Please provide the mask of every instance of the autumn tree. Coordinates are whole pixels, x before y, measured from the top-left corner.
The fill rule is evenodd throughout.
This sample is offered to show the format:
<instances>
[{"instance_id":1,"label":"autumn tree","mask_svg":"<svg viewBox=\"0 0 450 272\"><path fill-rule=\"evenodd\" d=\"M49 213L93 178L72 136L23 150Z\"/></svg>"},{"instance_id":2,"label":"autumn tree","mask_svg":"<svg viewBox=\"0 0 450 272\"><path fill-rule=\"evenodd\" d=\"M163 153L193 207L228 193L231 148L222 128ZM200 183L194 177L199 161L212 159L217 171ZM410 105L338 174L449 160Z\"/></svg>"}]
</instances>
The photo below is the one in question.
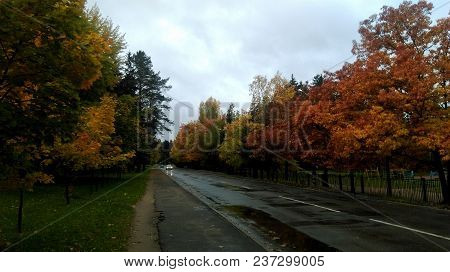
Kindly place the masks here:
<instances>
[{"instance_id":1,"label":"autumn tree","mask_svg":"<svg viewBox=\"0 0 450 272\"><path fill-rule=\"evenodd\" d=\"M335 72L324 72L315 76L311 81L300 82L292 75L289 82L278 73L271 79L260 75L255 77L249 87L251 102L249 114L250 121L259 125L240 142L236 134L240 132L241 120L232 121L232 114L227 114L228 125L225 129L225 138L220 150L220 158L230 165L237 167L244 164L239 150L243 145L251 149L250 161L278 166L282 161L289 160L313 170L320 168L326 173L328 169L346 170L351 172L384 167L388 195L392 195L391 167L422 170L434 168L438 173L445 203L450 201L449 179L444 170L450 168L450 138L448 132L448 87L449 17L432 22L431 15L433 5L425 1L414 3L406 1L396 7L383 7L380 13L372 16L360 24L359 31L361 38L355 42L352 51L357 60L346 64ZM208 124L207 119L201 113L201 123Z\"/></svg>"},{"instance_id":2,"label":"autumn tree","mask_svg":"<svg viewBox=\"0 0 450 272\"><path fill-rule=\"evenodd\" d=\"M224 128L226 120L222 113L220 109L220 101L219 101L211 97L205 101L200 103L199 110L199 121L202 126L204 126L204 132L201 136L199 144L199 148L204 154L206 158L206 162L203 162L204 167L214 168L219 165L219 160L218 149L224 138Z\"/></svg>"},{"instance_id":3,"label":"autumn tree","mask_svg":"<svg viewBox=\"0 0 450 272\"><path fill-rule=\"evenodd\" d=\"M365 83L367 88L366 93L372 92L372 96L376 96L371 104L392 117L397 122L401 122L398 127L407 130L408 137L413 141L413 145L419 146L429 151L433 156L432 165L438 171L445 202L450 202L449 186L444 173L442 159L447 160L448 148L447 141L448 135L444 136L439 128L448 124L448 114L447 103L448 83L446 75L448 71L448 18L441 20L434 25L430 17L433 5L423 0L417 3L403 2L398 8L384 7L380 13L361 23L360 31L362 41L355 43L353 51L358 56L358 61L362 63Z\"/></svg>"},{"instance_id":4,"label":"autumn tree","mask_svg":"<svg viewBox=\"0 0 450 272\"><path fill-rule=\"evenodd\" d=\"M288 142L286 130L280 130L279 127L284 125L289 117L289 105L297 94L296 86L283 77L280 73L276 73L269 81L264 80L265 77L255 77L255 81L250 86L250 92L254 94L252 101L262 101L255 105L254 109L250 111L253 117L256 113L256 117L252 118L257 123L263 124L259 129L254 131L249 135L248 144L253 150L254 157L265 160L274 155L280 155L279 152ZM261 87L263 91L256 91ZM261 86L256 89L255 86Z\"/></svg>"},{"instance_id":5,"label":"autumn tree","mask_svg":"<svg viewBox=\"0 0 450 272\"><path fill-rule=\"evenodd\" d=\"M97 105L86 108L82 115L76 132L73 141L67 143L63 143L58 139L56 140L55 149L56 156L60 162L59 167L75 173L82 171L90 171L100 169L107 169L126 161L134 156L134 151L122 152L120 139L115 138L115 120L117 103L116 99L111 96L103 96L99 105ZM67 201L69 201L68 195L66 194ZM66 182L66 186L70 185Z\"/></svg>"},{"instance_id":6,"label":"autumn tree","mask_svg":"<svg viewBox=\"0 0 450 272\"><path fill-rule=\"evenodd\" d=\"M194 121L181 126L179 131L173 143L170 154L172 159L175 163L187 165L192 166L197 166L202 164L206 159L206 155L203 151L201 147L203 139L202 138L207 132L206 127L199 122L198 121Z\"/></svg>"},{"instance_id":7,"label":"autumn tree","mask_svg":"<svg viewBox=\"0 0 450 272\"><path fill-rule=\"evenodd\" d=\"M251 122L251 116L248 114L243 114L236 119L230 123L226 125L225 130L225 138L219 149L219 158L223 161L229 166L235 170L235 171L247 163L249 158L249 154L248 149L246 146L246 141L248 134L258 126L258 125Z\"/></svg>"},{"instance_id":8,"label":"autumn tree","mask_svg":"<svg viewBox=\"0 0 450 272\"><path fill-rule=\"evenodd\" d=\"M121 47L121 41L115 39L114 34L106 32L106 27L96 23L92 13L86 13L84 0L73 1L51 0L38 1L34 0L15 0L1 3L0 8L0 110L1 114L0 139L0 173L2 182L16 180L22 192L24 187L30 187L34 181L51 181L48 175L38 174L44 173L55 138L70 139L80 113L80 100L85 92L89 92L99 80L105 81L103 87L114 83L114 72L105 67L107 62L115 62ZM18 214L22 214L20 207Z\"/></svg>"},{"instance_id":9,"label":"autumn tree","mask_svg":"<svg viewBox=\"0 0 450 272\"><path fill-rule=\"evenodd\" d=\"M216 120L220 118L220 102L212 97L210 97L205 101L200 103L199 110L199 121L204 123L209 121Z\"/></svg>"}]
</instances>

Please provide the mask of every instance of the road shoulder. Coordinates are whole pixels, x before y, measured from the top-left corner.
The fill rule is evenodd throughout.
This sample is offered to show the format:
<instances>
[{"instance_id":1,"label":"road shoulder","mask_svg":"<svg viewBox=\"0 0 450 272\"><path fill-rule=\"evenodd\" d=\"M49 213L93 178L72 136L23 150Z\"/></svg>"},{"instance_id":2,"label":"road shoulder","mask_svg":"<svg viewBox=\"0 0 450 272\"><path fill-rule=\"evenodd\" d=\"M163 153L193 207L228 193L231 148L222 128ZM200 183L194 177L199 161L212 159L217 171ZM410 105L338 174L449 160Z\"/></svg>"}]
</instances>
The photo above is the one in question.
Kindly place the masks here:
<instances>
[{"instance_id":1,"label":"road shoulder","mask_svg":"<svg viewBox=\"0 0 450 272\"><path fill-rule=\"evenodd\" d=\"M133 252L157 252L161 251L159 243L159 237L157 228L158 214L155 210L154 180L155 170L151 170L147 184L145 195L143 197L135 206L135 216L133 221L132 232L128 247L128 251Z\"/></svg>"}]
</instances>

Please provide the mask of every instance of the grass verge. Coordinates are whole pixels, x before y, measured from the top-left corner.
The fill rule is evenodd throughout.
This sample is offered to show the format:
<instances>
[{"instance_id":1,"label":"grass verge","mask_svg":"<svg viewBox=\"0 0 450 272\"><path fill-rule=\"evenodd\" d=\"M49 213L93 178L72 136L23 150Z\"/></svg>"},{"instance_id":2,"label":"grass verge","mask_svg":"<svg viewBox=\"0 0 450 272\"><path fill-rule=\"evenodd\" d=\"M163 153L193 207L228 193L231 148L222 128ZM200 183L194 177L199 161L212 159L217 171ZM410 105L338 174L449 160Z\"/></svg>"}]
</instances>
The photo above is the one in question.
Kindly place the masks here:
<instances>
[{"instance_id":1,"label":"grass verge","mask_svg":"<svg viewBox=\"0 0 450 272\"><path fill-rule=\"evenodd\" d=\"M64 197L64 186L57 185L43 186L36 186L33 192L26 192L24 204L24 230L22 234L17 233L16 227L17 221L18 192L0 192L0 250L28 252L38 251L42 252L55 251L102 251L106 252L119 251L125 251L130 234L134 213L134 206L144 194L150 170L140 173L131 173L124 175L120 181L109 180L94 193L91 185L76 185L70 205L66 205Z\"/></svg>"}]
</instances>

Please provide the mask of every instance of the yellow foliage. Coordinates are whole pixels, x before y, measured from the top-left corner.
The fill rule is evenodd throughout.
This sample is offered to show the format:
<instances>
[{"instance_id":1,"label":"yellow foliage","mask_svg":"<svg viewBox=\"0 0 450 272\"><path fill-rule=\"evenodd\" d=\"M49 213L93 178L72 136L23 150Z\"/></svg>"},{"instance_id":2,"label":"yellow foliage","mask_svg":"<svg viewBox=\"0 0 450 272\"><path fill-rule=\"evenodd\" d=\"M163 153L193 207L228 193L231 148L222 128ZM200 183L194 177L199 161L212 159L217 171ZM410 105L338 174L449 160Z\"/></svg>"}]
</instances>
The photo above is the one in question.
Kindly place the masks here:
<instances>
[{"instance_id":1,"label":"yellow foliage","mask_svg":"<svg viewBox=\"0 0 450 272\"><path fill-rule=\"evenodd\" d=\"M100 105L87 108L80 120L80 124L79 129L73 141L69 143L63 144L58 140L55 144L56 149L64 161L75 170L106 168L113 166L120 162L127 160L135 156L134 152L122 153L121 148L113 141L112 136L115 131L114 125L117 102L115 98L106 95L101 100Z\"/></svg>"}]
</instances>

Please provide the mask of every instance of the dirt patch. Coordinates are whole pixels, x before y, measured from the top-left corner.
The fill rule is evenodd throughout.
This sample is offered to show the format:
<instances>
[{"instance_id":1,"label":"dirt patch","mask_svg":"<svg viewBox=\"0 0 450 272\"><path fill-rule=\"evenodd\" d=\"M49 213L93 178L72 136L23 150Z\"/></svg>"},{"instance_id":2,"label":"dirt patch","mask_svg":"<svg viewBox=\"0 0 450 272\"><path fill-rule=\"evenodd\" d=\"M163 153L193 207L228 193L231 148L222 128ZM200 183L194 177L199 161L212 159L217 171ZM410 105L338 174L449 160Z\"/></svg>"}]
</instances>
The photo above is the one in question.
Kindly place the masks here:
<instances>
[{"instance_id":1,"label":"dirt patch","mask_svg":"<svg viewBox=\"0 0 450 272\"><path fill-rule=\"evenodd\" d=\"M161 251L159 243L159 239L157 227L159 213L155 211L154 184L154 171L150 176L144 197L136 204L135 211L135 216L132 228L132 235L129 242L128 251L133 252L159 252Z\"/></svg>"}]
</instances>

